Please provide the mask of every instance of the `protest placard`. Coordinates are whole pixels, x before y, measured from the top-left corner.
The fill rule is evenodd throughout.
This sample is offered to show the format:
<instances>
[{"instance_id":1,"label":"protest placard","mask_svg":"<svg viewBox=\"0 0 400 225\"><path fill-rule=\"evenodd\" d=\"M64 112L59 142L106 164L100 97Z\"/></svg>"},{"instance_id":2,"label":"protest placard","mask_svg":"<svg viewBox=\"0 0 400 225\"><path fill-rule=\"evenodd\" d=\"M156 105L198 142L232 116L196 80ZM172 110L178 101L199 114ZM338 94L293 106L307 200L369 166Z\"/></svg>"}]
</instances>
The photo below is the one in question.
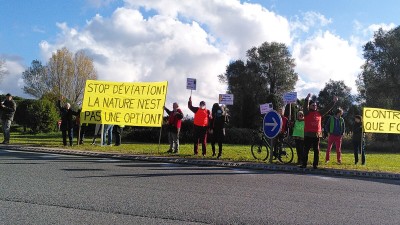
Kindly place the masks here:
<instances>
[{"instance_id":1,"label":"protest placard","mask_svg":"<svg viewBox=\"0 0 400 225\"><path fill-rule=\"evenodd\" d=\"M192 78L187 78L187 84L186 88L190 90L196 90L196 79Z\"/></svg>"},{"instance_id":2,"label":"protest placard","mask_svg":"<svg viewBox=\"0 0 400 225\"><path fill-rule=\"evenodd\" d=\"M287 92L289 93L285 93L283 96L283 99L286 104L295 103L297 102L297 92Z\"/></svg>"},{"instance_id":3,"label":"protest placard","mask_svg":"<svg viewBox=\"0 0 400 225\"><path fill-rule=\"evenodd\" d=\"M163 119L163 114L167 90L168 82L113 82L94 80L87 80L86 83L81 115L81 123L122 125L135 126L161 127Z\"/></svg>"},{"instance_id":4,"label":"protest placard","mask_svg":"<svg viewBox=\"0 0 400 225\"><path fill-rule=\"evenodd\" d=\"M219 104L229 105L233 105L233 102L234 98L233 94L219 94Z\"/></svg>"},{"instance_id":5,"label":"protest placard","mask_svg":"<svg viewBox=\"0 0 400 225\"><path fill-rule=\"evenodd\" d=\"M261 114L265 114L272 110L273 110L273 104L271 103L264 103L266 104L261 104L260 107L260 112Z\"/></svg>"},{"instance_id":6,"label":"protest placard","mask_svg":"<svg viewBox=\"0 0 400 225\"><path fill-rule=\"evenodd\" d=\"M395 133L400 134L400 111L398 111L387 109L373 108L369 108L365 107L363 110L363 128L364 132L377 133Z\"/></svg>"}]
</instances>

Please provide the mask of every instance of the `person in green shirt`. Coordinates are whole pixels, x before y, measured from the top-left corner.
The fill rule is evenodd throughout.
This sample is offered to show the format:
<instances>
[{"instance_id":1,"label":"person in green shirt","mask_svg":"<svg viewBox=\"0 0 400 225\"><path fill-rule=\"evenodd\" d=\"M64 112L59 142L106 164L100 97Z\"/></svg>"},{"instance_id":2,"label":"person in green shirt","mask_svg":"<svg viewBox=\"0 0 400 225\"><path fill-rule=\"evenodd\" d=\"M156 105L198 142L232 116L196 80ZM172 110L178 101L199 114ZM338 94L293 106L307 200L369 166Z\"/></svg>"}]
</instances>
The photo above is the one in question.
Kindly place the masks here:
<instances>
[{"instance_id":1,"label":"person in green shirt","mask_svg":"<svg viewBox=\"0 0 400 225\"><path fill-rule=\"evenodd\" d=\"M295 141L295 145L297 154L297 161L299 165L302 165L303 161L304 143L304 115L303 111L299 111L297 115L297 118L293 126L293 132L292 136Z\"/></svg>"}]
</instances>

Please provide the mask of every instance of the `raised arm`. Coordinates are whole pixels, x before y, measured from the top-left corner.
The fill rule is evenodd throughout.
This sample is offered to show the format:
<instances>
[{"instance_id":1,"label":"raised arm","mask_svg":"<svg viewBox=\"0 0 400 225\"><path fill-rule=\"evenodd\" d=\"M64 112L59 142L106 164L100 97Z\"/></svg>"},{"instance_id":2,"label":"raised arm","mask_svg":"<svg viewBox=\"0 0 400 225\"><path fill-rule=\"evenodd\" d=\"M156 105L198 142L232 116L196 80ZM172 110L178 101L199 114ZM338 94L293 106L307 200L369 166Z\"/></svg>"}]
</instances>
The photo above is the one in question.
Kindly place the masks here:
<instances>
[{"instance_id":1,"label":"raised arm","mask_svg":"<svg viewBox=\"0 0 400 225\"><path fill-rule=\"evenodd\" d=\"M336 104L338 100L338 98L339 97L335 96L334 95L333 100L330 104L329 106L324 109L320 111L321 115L324 116L331 110L333 109L333 108Z\"/></svg>"},{"instance_id":2,"label":"raised arm","mask_svg":"<svg viewBox=\"0 0 400 225\"><path fill-rule=\"evenodd\" d=\"M309 112L309 101L311 94L309 93L305 99L303 107L303 110L304 116L308 114Z\"/></svg>"}]
</instances>

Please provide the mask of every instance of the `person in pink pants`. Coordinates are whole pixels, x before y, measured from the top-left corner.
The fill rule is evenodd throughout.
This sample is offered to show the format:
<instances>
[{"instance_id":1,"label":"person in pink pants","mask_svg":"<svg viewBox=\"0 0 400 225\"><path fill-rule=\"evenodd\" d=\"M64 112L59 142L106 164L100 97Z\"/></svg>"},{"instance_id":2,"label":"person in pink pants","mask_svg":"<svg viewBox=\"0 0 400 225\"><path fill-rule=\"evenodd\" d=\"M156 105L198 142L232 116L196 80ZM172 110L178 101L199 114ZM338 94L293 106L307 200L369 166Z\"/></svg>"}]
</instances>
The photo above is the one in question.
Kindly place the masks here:
<instances>
[{"instance_id":1,"label":"person in pink pants","mask_svg":"<svg viewBox=\"0 0 400 225\"><path fill-rule=\"evenodd\" d=\"M342 119L343 111L340 107L335 112L334 116L330 116L327 121L325 125L325 128L329 135L328 138L328 144L326 154L326 163L328 163L330 159L330 154L333 144L335 144L338 164L341 164L342 161L341 156L341 150L342 138L345 131L345 125L343 117Z\"/></svg>"}]
</instances>

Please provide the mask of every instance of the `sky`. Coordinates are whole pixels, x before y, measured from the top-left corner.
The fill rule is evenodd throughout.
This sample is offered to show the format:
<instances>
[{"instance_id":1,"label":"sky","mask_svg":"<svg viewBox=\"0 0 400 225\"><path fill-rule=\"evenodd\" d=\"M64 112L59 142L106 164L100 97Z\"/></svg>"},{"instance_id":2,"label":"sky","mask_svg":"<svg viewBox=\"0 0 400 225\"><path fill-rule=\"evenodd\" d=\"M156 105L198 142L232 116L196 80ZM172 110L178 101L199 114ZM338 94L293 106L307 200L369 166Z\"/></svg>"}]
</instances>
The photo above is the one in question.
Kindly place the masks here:
<instances>
[{"instance_id":1,"label":"sky","mask_svg":"<svg viewBox=\"0 0 400 225\"><path fill-rule=\"evenodd\" d=\"M355 81L363 63L362 48L365 43L372 40L374 32L381 28L387 31L400 25L400 0L250 0L245 1L233 0L41 0L0 0L0 58L5 61L6 76L0 82L0 93L8 93L27 98L33 98L23 92L24 83L21 75L31 64L32 60L40 60L44 65L55 51L64 47L73 52L83 50L92 58L100 80L128 82L168 81L167 105L177 102L182 106L186 105L190 92L186 87L186 78L197 78L197 90L193 91L192 96L194 104L204 99L209 107L218 100L218 94L226 93L226 85L219 82L217 76L224 73L227 65L233 60L246 59L246 51L251 48L260 46L263 42L283 42L289 49L296 64L295 71L300 75L295 89L300 99L310 93L317 95L330 79L336 81L343 80L347 86L351 87L353 95L357 93Z\"/></svg>"}]
</instances>

